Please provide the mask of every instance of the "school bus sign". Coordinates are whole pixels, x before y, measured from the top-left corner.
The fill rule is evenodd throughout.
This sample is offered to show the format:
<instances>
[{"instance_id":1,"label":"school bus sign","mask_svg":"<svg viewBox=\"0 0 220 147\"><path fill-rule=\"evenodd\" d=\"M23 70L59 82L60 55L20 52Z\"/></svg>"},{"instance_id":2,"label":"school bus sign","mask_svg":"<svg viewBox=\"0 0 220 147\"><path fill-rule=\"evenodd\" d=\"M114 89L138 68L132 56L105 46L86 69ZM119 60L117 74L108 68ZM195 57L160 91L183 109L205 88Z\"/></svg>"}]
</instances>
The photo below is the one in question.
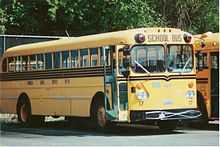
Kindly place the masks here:
<instances>
[{"instance_id":1,"label":"school bus sign","mask_svg":"<svg viewBox=\"0 0 220 147\"><path fill-rule=\"evenodd\" d=\"M183 40L183 35L181 34L171 34L173 35L167 34L150 34L148 35L147 36L147 41L150 42L182 42Z\"/></svg>"}]
</instances>

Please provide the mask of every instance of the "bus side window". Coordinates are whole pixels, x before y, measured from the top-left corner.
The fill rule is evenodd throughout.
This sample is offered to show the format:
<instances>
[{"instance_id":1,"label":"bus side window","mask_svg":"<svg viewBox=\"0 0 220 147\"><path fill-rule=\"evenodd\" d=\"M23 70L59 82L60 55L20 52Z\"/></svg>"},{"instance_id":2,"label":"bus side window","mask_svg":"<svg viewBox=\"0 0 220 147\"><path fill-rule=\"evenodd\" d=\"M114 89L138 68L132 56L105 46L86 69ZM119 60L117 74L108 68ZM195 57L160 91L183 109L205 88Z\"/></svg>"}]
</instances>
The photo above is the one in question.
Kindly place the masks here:
<instances>
[{"instance_id":1,"label":"bus side window","mask_svg":"<svg viewBox=\"0 0 220 147\"><path fill-rule=\"evenodd\" d=\"M104 65L104 59L103 52L103 48L105 48L105 60L106 66L109 66L110 64L110 50L109 46L104 46L106 47L101 47L100 50L100 65Z\"/></svg>"},{"instance_id":2,"label":"bus side window","mask_svg":"<svg viewBox=\"0 0 220 147\"><path fill-rule=\"evenodd\" d=\"M71 67L70 64L71 66L70 62L71 64L70 60L70 56L69 51L63 51L62 54L62 68L70 68Z\"/></svg>"},{"instance_id":3,"label":"bus side window","mask_svg":"<svg viewBox=\"0 0 220 147\"><path fill-rule=\"evenodd\" d=\"M44 68L45 63L44 60L44 54L38 54L37 57L37 70L43 70Z\"/></svg>"},{"instance_id":4,"label":"bus side window","mask_svg":"<svg viewBox=\"0 0 220 147\"><path fill-rule=\"evenodd\" d=\"M94 48L90 49L90 55L91 67L99 65L98 64L98 49L97 48Z\"/></svg>"},{"instance_id":5,"label":"bus side window","mask_svg":"<svg viewBox=\"0 0 220 147\"><path fill-rule=\"evenodd\" d=\"M207 57L207 53L203 53L203 68L208 68L208 62Z\"/></svg>"},{"instance_id":6,"label":"bus side window","mask_svg":"<svg viewBox=\"0 0 220 147\"><path fill-rule=\"evenodd\" d=\"M202 53L202 56L200 57L197 55L196 59L197 65L203 69L207 69L208 68L208 64L207 53Z\"/></svg>"},{"instance_id":7,"label":"bus side window","mask_svg":"<svg viewBox=\"0 0 220 147\"><path fill-rule=\"evenodd\" d=\"M88 67L89 65L88 51L88 49L81 49L80 52L80 67Z\"/></svg>"},{"instance_id":8,"label":"bus side window","mask_svg":"<svg viewBox=\"0 0 220 147\"><path fill-rule=\"evenodd\" d=\"M8 71L10 72L14 72L15 70L15 64L16 66L15 62L15 58L13 57L9 57L8 60Z\"/></svg>"},{"instance_id":9,"label":"bus side window","mask_svg":"<svg viewBox=\"0 0 220 147\"><path fill-rule=\"evenodd\" d=\"M32 71L37 69L36 55L33 55L29 56L29 69L27 70Z\"/></svg>"},{"instance_id":10,"label":"bus side window","mask_svg":"<svg viewBox=\"0 0 220 147\"><path fill-rule=\"evenodd\" d=\"M118 66L119 72L121 75L124 68L123 61L124 58L123 53L123 49L120 49L118 52Z\"/></svg>"},{"instance_id":11,"label":"bus side window","mask_svg":"<svg viewBox=\"0 0 220 147\"><path fill-rule=\"evenodd\" d=\"M21 61L22 63L21 56L17 56L16 59L16 71L18 72L22 70Z\"/></svg>"},{"instance_id":12,"label":"bus side window","mask_svg":"<svg viewBox=\"0 0 220 147\"><path fill-rule=\"evenodd\" d=\"M22 71L27 71L28 69L28 56L22 56Z\"/></svg>"},{"instance_id":13,"label":"bus side window","mask_svg":"<svg viewBox=\"0 0 220 147\"><path fill-rule=\"evenodd\" d=\"M77 68L79 66L78 59L78 50L75 50L71 51L71 67L73 68Z\"/></svg>"},{"instance_id":14,"label":"bus side window","mask_svg":"<svg viewBox=\"0 0 220 147\"><path fill-rule=\"evenodd\" d=\"M45 69L48 70L48 69L52 69L52 53L46 53L45 56Z\"/></svg>"},{"instance_id":15,"label":"bus side window","mask_svg":"<svg viewBox=\"0 0 220 147\"><path fill-rule=\"evenodd\" d=\"M53 55L53 61L54 69L56 69L60 68L60 52L54 52Z\"/></svg>"}]
</instances>

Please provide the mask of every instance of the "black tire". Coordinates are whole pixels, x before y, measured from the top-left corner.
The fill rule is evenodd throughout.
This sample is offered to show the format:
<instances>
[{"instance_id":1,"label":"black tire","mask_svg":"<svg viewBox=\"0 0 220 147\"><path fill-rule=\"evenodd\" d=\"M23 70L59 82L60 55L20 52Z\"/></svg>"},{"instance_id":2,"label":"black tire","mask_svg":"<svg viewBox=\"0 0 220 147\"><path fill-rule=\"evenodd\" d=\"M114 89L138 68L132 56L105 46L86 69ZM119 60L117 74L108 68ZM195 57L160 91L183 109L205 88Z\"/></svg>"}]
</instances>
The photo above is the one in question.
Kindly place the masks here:
<instances>
[{"instance_id":1,"label":"black tire","mask_svg":"<svg viewBox=\"0 0 220 147\"><path fill-rule=\"evenodd\" d=\"M23 95L23 97L19 99L17 105L17 109L18 121L22 123L23 124L29 124L31 120L31 108L29 100L25 97Z\"/></svg>"},{"instance_id":2,"label":"black tire","mask_svg":"<svg viewBox=\"0 0 220 147\"><path fill-rule=\"evenodd\" d=\"M93 127L95 127L96 131L97 130L103 131L106 130L109 125L109 123L106 116L106 111L104 105L104 103L100 101L96 101L96 103L95 101L92 107L92 117L91 115L92 119Z\"/></svg>"},{"instance_id":3,"label":"black tire","mask_svg":"<svg viewBox=\"0 0 220 147\"><path fill-rule=\"evenodd\" d=\"M207 127L208 125L208 114L206 106L205 101L201 93L199 92L197 92L197 104L198 108L202 115L201 115L199 119L199 124L198 122L197 127Z\"/></svg>"},{"instance_id":4,"label":"black tire","mask_svg":"<svg viewBox=\"0 0 220 147\"><path fill-rule=\"evenodd\" d=\"M160 130L165 131L170 131L175 130L177 126L177 122L173 121L160 121L158 124L158 125L160 129Z\"/></svg>"},{"instance_id":5,"label":"black tire","mask_svg":"<svg viewBox=\"0 0 220 147\"><path fill-rule=\"evenodd\" d=\"M17 105L17 110L18 120L21 124L26 125L32 125L30 126L36 125L40 125L44 123L44 116L36 115L32 115L31 106L29 99L25 95L19 99Z\"/></svg>"}]
</instances>

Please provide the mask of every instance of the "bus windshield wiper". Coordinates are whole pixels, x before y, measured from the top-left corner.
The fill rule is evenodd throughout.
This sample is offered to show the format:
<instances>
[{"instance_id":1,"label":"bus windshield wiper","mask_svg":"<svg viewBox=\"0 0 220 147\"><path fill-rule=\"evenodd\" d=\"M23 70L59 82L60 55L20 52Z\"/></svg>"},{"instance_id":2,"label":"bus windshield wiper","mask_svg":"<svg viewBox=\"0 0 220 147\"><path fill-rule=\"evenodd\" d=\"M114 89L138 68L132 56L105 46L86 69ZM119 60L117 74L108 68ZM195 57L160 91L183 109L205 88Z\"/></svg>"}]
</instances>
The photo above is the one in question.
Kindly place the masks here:
<instances>
[{"instance_id":1,"label":"bus windshield wiper","mask_svg":"<svg viewBox=\"0 0 220 147\"><path fill-rule=\"evenodd\" d=\"M182 70L182 74L184 72L186 67L189 63L189 62L191 59L191 57L189 57L189 58L185 64Z\"/></svg>"},{"instance_id":2,"label":"bus windshield wiper","mask_svg":"<svg viewBox=\"0 0 220 147\"><path fill-rule=\"evenodd\" d=\"M135 60L134 61L140 68L141 66L141 70L142 68L146 73L150 74L150 72L138 62Z\"/></svg>"}]
</instances>

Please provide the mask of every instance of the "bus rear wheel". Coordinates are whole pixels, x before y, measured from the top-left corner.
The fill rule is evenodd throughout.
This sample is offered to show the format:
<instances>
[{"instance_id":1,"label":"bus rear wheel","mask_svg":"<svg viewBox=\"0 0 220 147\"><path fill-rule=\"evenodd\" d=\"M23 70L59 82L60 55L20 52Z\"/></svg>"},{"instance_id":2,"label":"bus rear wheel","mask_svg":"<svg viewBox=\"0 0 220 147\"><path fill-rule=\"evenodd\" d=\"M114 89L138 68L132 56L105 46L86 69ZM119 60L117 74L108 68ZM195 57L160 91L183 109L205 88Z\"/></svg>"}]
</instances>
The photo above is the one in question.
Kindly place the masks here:
<instances>
[{"instance_id":1,"label":"bus rear wheel","mask_svg":"<svg viewBox=\"0 0 220 147\"><path fill-rule=\"evenodd\" d=\"M23 124L28 124L30 122L31 118L31 110L30 105L27 99L25 99L21 98L18 102L17 111L18 116L18 120Z\"/></svg>"},{"instance_id":2,"label":"bus rear wheel","mask_svg":"<svg viewBox=\"0 0 220 147\"><path fill-rule=\"evenodd\" d=\"M18 102L17 109L18 121L22 123L20 124L27 125L38 125L43 123L44 121L44 116L36 115L32 115L31 109L31 105L29 99L27 98L21 98L21 100L20 98Z\"/></svg>"}]
</instances>

